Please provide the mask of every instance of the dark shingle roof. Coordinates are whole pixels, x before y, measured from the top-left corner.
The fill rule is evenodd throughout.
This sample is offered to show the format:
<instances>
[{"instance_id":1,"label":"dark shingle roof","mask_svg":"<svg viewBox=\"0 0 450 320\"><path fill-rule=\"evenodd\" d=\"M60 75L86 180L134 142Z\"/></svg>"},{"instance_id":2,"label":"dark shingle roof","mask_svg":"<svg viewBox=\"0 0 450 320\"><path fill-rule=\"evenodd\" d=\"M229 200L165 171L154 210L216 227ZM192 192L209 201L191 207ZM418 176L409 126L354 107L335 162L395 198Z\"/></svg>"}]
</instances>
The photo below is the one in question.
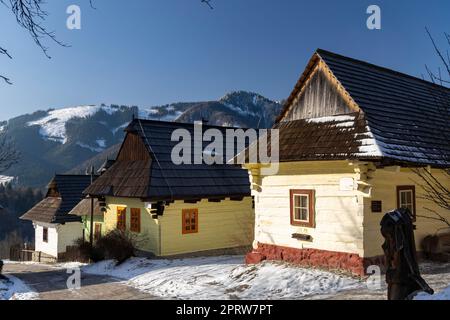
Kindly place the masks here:
<instances>
[{"instance_id":1,"label":"dark shingle roof","mask_svg":"<svg viewBox=\"0 0 450 320\"><path fill-rule=\"evenodd\" d=\"M97 196L108 195L112 196L142 198L150 201L157 200L182 200L250 196L249 176L247 171L237 166L226 164L226 153L222 152L224 163L211 165L203 164L186 164L176 165L172 162L171 155L173 147L180 142L171 141L172 133L178 129L184 129L191 134L191 150L193 155L194 141L194 125L191 124L134 119L125 130L129 132L137 133L142 140L152 160L129 161L119 160L91 186L84 193ZM203 132L208 129L216 129L224 133L229 128L203 125ZM203 142L204 148L212 142Z\"/></svg>"},{"instance_id":2,"label":"dark shingle roof","mask_svg":"<svg viewBox=\"0 0 450 320\"><path fill-rule=\"evenodd\" d=\"M315 56L322 59L337 79L364 113L369 127L375 138L384 158L392 159L397 161L436 166L448 166L450 162L450 89L398 72L361 61L339 55L319 49ZM279 119L280 120L290 106L293 99L298 93L300 88L296 87Z\"/></svg>"},{"instance_id":3,"label":"dark shingle roof","mask_svg":"<svg viewBox=\"0 0 450 320\"><path fill-rule=\"evenodd\" d=\"M69 213L70 215L81 216L79 217L85 216L89 216L91 212L91 199L86 198L86 199L81 200ZM94 213L93 211L94 216L103 217L103 213L101 210L100 203L98 199L94 199Z\"/></svg>"},{"instance_id":4,"label":"dark shingle roof","mask_svg":"<svg viewBox=\"0 0 450 320\"><path fill-rule=\"evenodd\" d=\"M83 190L87 188L91 182L91 177L88 175L56 175L50 183L46 198L39 203L22 216L21 219L48 223L55 223L57 224L76 221L81 221L79 217L68 214L83 198Z\"/></svg>"}]
</instances>

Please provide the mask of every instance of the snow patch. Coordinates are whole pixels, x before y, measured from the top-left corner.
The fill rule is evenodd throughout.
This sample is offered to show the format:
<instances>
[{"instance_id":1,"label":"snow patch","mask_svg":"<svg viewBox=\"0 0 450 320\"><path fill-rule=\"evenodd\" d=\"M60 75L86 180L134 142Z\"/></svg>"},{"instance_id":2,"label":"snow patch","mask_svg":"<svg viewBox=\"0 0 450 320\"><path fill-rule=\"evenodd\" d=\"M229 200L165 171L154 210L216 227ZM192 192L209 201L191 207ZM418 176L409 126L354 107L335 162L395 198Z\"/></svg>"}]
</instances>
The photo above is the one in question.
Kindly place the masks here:
<instances>
[{"instance_id":1,"label":"snow patch","mask_svg":"<svg viewBox=\"0 0 450 320\"><path fill-rule=\"evenodd\" d=\"M175 111L175 108L172 106L170 106L165 109L161 109L161 110L165 110L169 112L169 113L163 116L160 115L160 109L156 108L139 109L139 117L142 119L155 120L164 121L171 122L169 121L174 121L182 115L184 113L181 111Z\"/></svg>"},{"instance_id":2,"label":"snow patch","mask_svg":"<svg viewBox=\"0 0 450 320\"><path fill-rule=\"evenodd\" d=\"M110 115L118 111L120 109L107 106L101 106L89 105L87 106L80 106L49 111L47 116L38 120L27 123L28 126L40 126L40 135L45 139L64 144L67 142L66 129L66 123L70 120L76 118L86 118L91 116L100 111L103 111Z\"/></svg>"},{"instance_id":3,"label":"snow patch","mask_svg":"<svg viewBox=\"0 0 450 320\"><path fill-rule=\"evenodd\" d=\"M104 149L105 147L106 149L106 140L104 139L99 139L97 140L96 141L96 142L99 147Z\"/></svg>"},{"instance_id":4,"label":"snow patch","mask_svg":"<svg viewBox=\"0 0 450 320\"><path fill-rule=\"evenodd\" d=\"M450 300L450 286L440 292L433 295L430 295L424 292L419 293L414 299L415 300Z\"/></svg>"},{"instance_id":5,"label":"snow patch","mask_svg":"<svg viewBox=\"0 0 450 320\"><path fill-rule=\"evenodd\" d=\"M118 127L113 129L112 130L113 135L114 135L121 130L125 129L129 124L128 122L126 123L125 123Z\"/></svg>"},{"instance_id":6,"label":"snow patch","mask_svg":"<svg viewBox=\"0 0 450 320\"><path fill-rule=\"evenodd\" d=\"M338 116L329 116L317 118L306 119L307 122L310 123L319 123L336 122L353 121L355 120L355 116L349 115L342 115ZM352 122L352 126L354 123L355 122Z\"/></svg>"},{"instance_id":7,"label":"snow patch","mask_svg":"<svg viewBox=\"0 0 450 320\"><path fill-rule=\"evenodd\" d=\"M87 149L91 150L90 151L98 153L103 151L105 149L102 147L97 147L88 145L81 142L77 142L76 145L78 145L80 147Z\"/></svg>"},{"instance_id":8,"label":"snow patch","mask_svg":"<svg viewBox=\"0 0 450 320\"><path fill-rule=\"evenodd\" d=\"M176 260L150 260L143 258L133 258L117 267L113 261L106 261L83 267L82 271L87 273L105 275L126 280L126 284L153 295L164 298L187 299L294 299L317 294L328 294L344 290L357 288L362 285L358 280L348 277L314 269L306 269L280 263L272 263L268 262L257 265L243 265L244 256L221 256L217 257L196 258Z\"/></svg>"},{"instance_id":9,"label":"snow patch","mask_svg":"<svg viewBox=\"0 0 450 320\"><path fill-rule=\"evenodd\" d=\"M19 279L13 276L8 275L7 280L0 280L0 300L34 300L38 298L38 294L35 292Z\"/></svg>"},{"instance_id":10,"label":"snow patch","mask_svg":"<svg viewBox=\"0 0 450 320\"><path fill-rule=\"evenodd\" d=\"M9 183L13 181L16 178L14 177L2 175L0 175L0 185L4 185Z\"/></svg>"},{"instance_id":11,"label":"snow patch","mask_svg":"<svg viewBox=\"0 0 450 320\"><path fill-rule=\"evenodd\" d=\"M236 112L242 116L248 116L257 117L259 116L255 113L250 111L247 105L246 109L248 110L244 110L239 107L235 106L235 105L223 102L224 105L231 110Z\"/></svg>"}]
</instances>

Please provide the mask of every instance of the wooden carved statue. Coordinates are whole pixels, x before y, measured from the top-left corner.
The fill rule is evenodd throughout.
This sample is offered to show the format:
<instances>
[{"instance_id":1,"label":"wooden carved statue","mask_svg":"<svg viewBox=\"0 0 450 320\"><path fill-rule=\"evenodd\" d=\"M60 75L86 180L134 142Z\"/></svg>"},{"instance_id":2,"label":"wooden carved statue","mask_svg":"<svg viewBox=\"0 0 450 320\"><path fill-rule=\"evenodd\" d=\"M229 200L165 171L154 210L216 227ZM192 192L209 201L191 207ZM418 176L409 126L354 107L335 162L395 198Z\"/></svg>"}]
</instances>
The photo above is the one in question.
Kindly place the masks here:
<instances>
[{"instance_id":1,"label":"wooden carved statue","mask_svg":"<svg viewBox=\"0 0 450 320\"><path fill-rule=\"evenodd\" d=\"M382 247L385 253L386 273L386 281L388 285L388 300L410 300L419 292L424 291L430 294L435 293L420 275L415 244L413 218L410 211L402 208L386 214L381 221L381 232L385 240Z\"/></svg>"}]
</instances>

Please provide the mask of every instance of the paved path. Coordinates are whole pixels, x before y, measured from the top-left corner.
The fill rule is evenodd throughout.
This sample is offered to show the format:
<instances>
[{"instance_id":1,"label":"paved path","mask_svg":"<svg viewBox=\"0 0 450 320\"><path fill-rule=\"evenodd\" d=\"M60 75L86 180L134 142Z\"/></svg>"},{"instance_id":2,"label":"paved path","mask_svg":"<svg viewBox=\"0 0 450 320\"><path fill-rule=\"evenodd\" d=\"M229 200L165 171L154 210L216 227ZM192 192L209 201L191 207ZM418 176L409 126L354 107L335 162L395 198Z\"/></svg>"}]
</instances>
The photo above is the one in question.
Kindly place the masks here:
<instances>
[{"instance_id":1,"label":"paved path","mask_svg":"<svg viewBox=\"0 0 450 320\"><path fill-rule=\"evenodd\" d=\"M67 280L70 275L65 269L59 269L49 266L34 264L6 264L4 267L4 274L10 274L20 279L31 288L38 293L39 299L46 300L150 300L156 298L152 296L124 284L121 280L106 276L93 275L81 273L81 288L78 290L71 290L67 289Z\"/></svg>"}]
</instances>

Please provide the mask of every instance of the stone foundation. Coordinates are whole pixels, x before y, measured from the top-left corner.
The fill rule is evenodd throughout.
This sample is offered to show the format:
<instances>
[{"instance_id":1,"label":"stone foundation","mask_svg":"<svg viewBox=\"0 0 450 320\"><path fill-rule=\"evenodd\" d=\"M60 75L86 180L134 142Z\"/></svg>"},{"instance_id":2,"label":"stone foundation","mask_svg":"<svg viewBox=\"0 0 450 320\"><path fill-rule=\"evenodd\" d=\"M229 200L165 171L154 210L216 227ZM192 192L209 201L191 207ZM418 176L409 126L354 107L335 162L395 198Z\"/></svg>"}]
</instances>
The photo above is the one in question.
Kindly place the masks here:
<instances>
[{"instance_id":1,"label":"stone foundation","mask_svg":"<svg viewBox=\"0 0 450 320\"><path fill-rule=\"evenodd\" d=\"M383 268L383 257L363 258L357 254L336 252L314 249L299 249L259 243L258 249L254 250L246 255L246 264L256 264L266 260L284 261L302 266L315 267L319 267L329 269L346 271L358 276L365 276L366 274L367 267L371 265L378 265Z\"/></svg>"}]
</instances>

